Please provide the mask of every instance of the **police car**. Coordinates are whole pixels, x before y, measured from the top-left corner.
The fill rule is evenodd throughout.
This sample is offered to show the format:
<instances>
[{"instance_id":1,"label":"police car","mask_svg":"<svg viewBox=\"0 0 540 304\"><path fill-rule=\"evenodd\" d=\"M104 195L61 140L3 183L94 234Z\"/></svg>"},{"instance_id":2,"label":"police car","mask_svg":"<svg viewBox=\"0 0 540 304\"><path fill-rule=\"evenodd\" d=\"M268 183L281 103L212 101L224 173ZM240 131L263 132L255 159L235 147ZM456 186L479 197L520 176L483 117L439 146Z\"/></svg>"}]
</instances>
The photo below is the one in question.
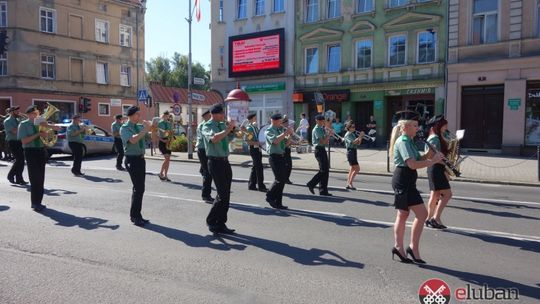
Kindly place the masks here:
<instances>
[{"instance_id":1,"label":"police car","mask_svg":"<svg viewBox=\"0 0 540 304\"><path fill-rule=\"evenodd\" d=\"M115 153L114 142L114 137L109 132L102 128L91 124L88 120L83 120L81 121L92 129L92 133L84 136L83 147L83 155L98 153ZM53 147L47 148L49 155L56 154L72 154L67 138L67 129L72 121L69 120L65 120L60 124L55 124L62 128L57 133L58 138L56 143Z\"/></svg>"}]
</instances>

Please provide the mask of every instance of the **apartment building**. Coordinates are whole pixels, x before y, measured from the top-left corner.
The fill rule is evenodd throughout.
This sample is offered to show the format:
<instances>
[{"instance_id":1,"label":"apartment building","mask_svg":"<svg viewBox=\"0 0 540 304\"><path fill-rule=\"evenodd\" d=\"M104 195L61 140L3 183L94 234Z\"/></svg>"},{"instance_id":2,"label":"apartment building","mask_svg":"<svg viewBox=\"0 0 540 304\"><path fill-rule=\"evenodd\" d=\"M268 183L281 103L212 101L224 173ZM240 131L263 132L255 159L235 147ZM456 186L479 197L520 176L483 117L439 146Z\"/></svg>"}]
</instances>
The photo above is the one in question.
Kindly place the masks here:
<instances>
[{"instance_id":1,"label":"apartment building","mask_svg":"<svg viewBox=\"0 0 540 304\"><path fill-rule=\"evenodd\" d=\"M295 18L294 1L288 0L211 0L211 87L220 92L224 97L239 84L249 95L251 99L249 110L258 114L259 123L266 124L269 117L275 113L292 114L292 95L294 87L294 62Z\"/></svg>"},{"instance_id":2,"label":"apartment building","mask_svg":"<svg viewBox=\"0 0 540 304\"><path fill-rule=\"evenodd\" d=\"M509 154L528 154L540 144L540 0L450 0L449 8L448 100L447 113L451 129L461 128L467 130L461 146L471 151L484 151Z\"/></svg>"},{"instance_id":3,"label":"apartment building","mask_svg":"<svg viewBox=\"0 0 540 304\"><path fill-rule=\"evenodd\" d=\"M0 2L0 27L6 30L9 37L7 51L0 59L0 112L11 105L18 105L24 108L35 103L42 111L49 102L61 111L51 119L56 122L66 119L79 112L80 97L89 98L91 102L90 111L81 115L94 123L107 128L114 119L114 115L122 113L131 105L137 104L136 97L138 87L142 86L144 79L144 27L145 1L128 0L5 0Z\"/></svg>"},{"instance_id":4,"label":"apartment building","mask_svg":"<svg viewBox=\"0 0 540 304\"><path fill-rule=\"evenodd\" d=\"M447 1L436 0L296 0L297 9L296 22L296 44L295 65L296 75L295 113L309 112L311 119L317 111L312 93L319 91L325 98L326 111L333 111L342 121L349 119L355 121L358 129L364 129L371 115L375 117L379 142L386 140L395 121L394 113L408 109L417 110L427 117L444 112L444 76L446 48L446 23Z\"/></svg>"}]
</instances>

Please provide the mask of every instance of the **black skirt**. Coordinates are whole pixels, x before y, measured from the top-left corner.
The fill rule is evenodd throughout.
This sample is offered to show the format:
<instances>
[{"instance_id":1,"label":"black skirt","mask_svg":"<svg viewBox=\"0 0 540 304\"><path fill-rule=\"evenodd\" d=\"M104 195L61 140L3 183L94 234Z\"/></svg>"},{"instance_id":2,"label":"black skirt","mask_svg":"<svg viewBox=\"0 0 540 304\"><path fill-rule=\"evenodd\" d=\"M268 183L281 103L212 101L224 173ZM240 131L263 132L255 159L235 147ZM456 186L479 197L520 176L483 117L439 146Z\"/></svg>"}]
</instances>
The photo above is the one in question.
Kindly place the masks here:
<instances>
[{"instance_id":1,"label":"black skirt","mask_svg":"<svg viewBox=\"0 0 540 304\"><path fill-rule=\"evenodd\" d=\"M441 164L435 164L427 169L428 176L429 182L429 187L431 191L434 191L450 189L450 185L447 177L445 173L445 165Z\"/></svg>"},{"instance_id":2,"label":"black skirt","mask_svg":"<svg viewBox=\"0 0 540 304\"><path fill-rule=\"evenodd\" d=\"M351 148L352 149L347 149L347 159L349 163L349 165L353 166L354 165L358 165L357 156L357 149L353 149Z\"/></svg>"},{"instance_id":3,"label":"black skirt","mask_svg":"<svg viewBox=\"0 0 540 304\"><path fill-rule=\"evenodd\" d=\"M159 149L160 151L163 155L168 154L170 155L171 154L171 150L168 150L166 147L166 143L161 141L160 139L159 144Z\"/></svg>"},{"instance_id":4,"label":"black skirt","mask_svg":"<svg viewBox=\"0 0 540 304\"><path fill-rule=\"evenodd\" d=\"M392 181L392 186L394 191L395 197L394 203L395 209L398 209L408 211L411 206L422 204L424 203L420 194L416 187L417 171L411 169L407 167L396 167L393 174Z\"/></svg>"}]
</instances>

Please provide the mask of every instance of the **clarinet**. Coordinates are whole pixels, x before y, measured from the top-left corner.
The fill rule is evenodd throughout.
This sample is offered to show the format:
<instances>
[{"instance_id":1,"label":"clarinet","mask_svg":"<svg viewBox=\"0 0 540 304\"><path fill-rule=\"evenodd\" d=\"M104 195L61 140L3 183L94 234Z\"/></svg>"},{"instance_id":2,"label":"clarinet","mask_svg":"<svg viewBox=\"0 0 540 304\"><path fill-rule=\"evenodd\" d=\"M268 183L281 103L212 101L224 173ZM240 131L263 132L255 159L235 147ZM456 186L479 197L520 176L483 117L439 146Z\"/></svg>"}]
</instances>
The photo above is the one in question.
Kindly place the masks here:
<instances>
[{"instance_id":1,"label":"clarinet","mask_svg":"<svg viewBox=\"0 0 540 304\"><path fill-rule=\"evenodd\" d=\"M456 177L459 177L461 174L457 168L446 158L443 158L442 160L448 169L449 169L453 172ZM439 152L434 145L428 142L426 138L422 137L419 139L428 146L434 153L438 153Z\"/></svg>"}]
</instances>

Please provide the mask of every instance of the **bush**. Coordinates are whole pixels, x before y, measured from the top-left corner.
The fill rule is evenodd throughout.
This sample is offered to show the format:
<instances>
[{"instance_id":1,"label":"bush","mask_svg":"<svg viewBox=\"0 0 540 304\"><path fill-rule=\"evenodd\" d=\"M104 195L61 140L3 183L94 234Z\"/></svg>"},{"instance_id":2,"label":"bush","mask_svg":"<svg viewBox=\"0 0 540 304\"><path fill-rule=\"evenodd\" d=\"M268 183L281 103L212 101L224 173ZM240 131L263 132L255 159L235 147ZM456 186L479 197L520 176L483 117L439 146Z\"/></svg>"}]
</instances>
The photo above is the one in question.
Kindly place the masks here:
<instances>
[{"instance_id":1,"label":"bush","mask_svg":"<svg viewBox=\"0 0 540 304\"><path fill-rule=\"evenodd\" d=\"M178 135L180 136L175 136L175 138L171 144L171 151L174 152L187 152L187 139L185 135Z\"/></svg>"}]
</instances>

